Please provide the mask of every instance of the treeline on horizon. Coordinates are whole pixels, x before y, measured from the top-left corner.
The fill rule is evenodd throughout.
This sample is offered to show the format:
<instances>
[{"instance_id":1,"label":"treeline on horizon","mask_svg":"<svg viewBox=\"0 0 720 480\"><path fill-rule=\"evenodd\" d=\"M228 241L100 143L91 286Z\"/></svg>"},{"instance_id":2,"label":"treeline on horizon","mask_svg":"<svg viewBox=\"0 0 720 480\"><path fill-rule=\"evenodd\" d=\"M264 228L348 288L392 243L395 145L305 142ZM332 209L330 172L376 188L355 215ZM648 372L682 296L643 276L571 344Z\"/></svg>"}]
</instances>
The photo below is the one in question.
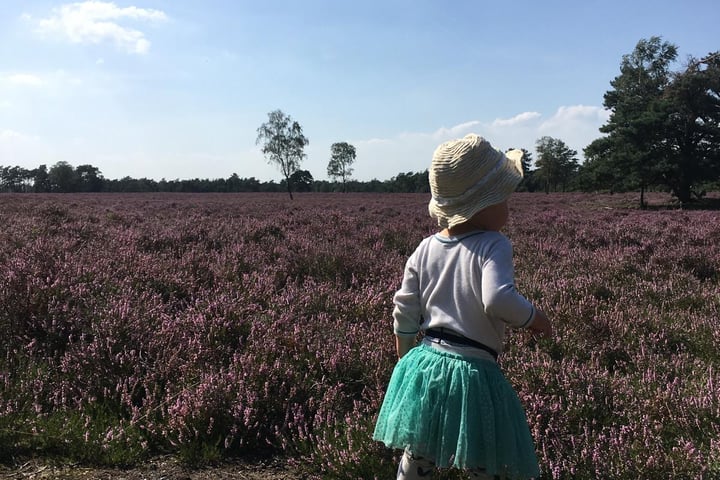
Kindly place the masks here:
<instances>
[{"instance_id":1,"label":"treeline on horizon","mask_svg":"<svg viewBox=\"0 0 720 480\"><path fill-rule=\"evenodd\" d=\"M66 162L58 162L49 169L44 164L32 170L17 166L0 166L0 193L153 193L157 192L200 193L287 192L287 181L261 181L254 177L244 178L234 173L227 178L158 180L126 176L120 179L105 179L99 169L91 165L82 165L74 167ZM374 179L367 181L348 179L345 183L314 179L308 170L298 170L290 177L292 191L299 192L410 193L429 193L428 170L417 172L402 172L387 180ZM631 181L625 184L611 184L604 182L593 174L593 164L572 162L559 176L558 181L549 182L543 167L530 170L528 160L522 163L525 170L524 178L517 191L536 192L625 192L639 190ZM720 191L720 177L704 182L700 187L707 191ZM668 187L658 184L645 189L667 191ZM531 155L525 149L526 159Z\"/></svg>"},{"instance_id":2,"label":"treeline on horizon","mask_svg":"<svg viewBox=\"0 0 720 480\"><path fill-rule=\"evenodd\" d=\"M120 179L106 179L97 166L86 164L75 167L61 160L49 168L44 164L32 170L17 166L0 166L0 192L9 193L97 193L102 192L125 193L150 193L159 192L194 193L287 192L286 180L274 181L261 181L254 177L244 178L235 173L227 178L158 180L126 176ZM315 180L309 170L299 170L290 176L291 188L294 192L410 193L429 193L428 169L420 172L402 172L386 180L373 179L368 181L362 181L350 178L343 183L324 180ZM581 180L582 165L575 163L562 174L562 182L548 183L544 177L542 168L530 171L531 154L523 149L526 156L523 162L525 176L518 191L579 191L608 190L601 185L593 185Z\"/></svg>"},{"instance_id":3,"label":"treeline on horizon","mask_svg":"<svg viewBox=\"0 0 720 480\"><path fill-rule=\"evenodd\" d=\"M287 192L287 181L261 181L254 177L244 178L234 173L227 178L205 179L197 178L191 179L157 180L145 178L134 178L127 176L120 179L105 179L99 169L91 165L82 165L74 167L66 162L59 162L48 169L46 165L41 165L35 169L26 169L18 166L10 167L0 166L0 192L11 193L81 193L104 192L134 193L151 192L208 193L277 192ZM388 180L376 180L364 181L349 179L344 184L325 180L315 180L308 170L298 170L290 178L292 190L296 192L328 192L345 191L349 192L404 193L420 193L429 192L428 171L400 173Z\"/></svg>"},{"instance_id":4,"label":"treeline on horizon","mask_svg":"<svg viewBox=\"0 0 720 480\"><path fill-rule=\"evenodd\" d=\"M519 190L553 192L577 191L590 192L615 192L640 191L640 207L644 206L643 193L650 190L668 191L683 205L701 200L707 192L720 190L720 50L699 58L690 57L682 70L670 69L677 58L678 47L657 37L639 41L632 53L623 56L619 75L610 82L612 88L604 94L603 106L611 112L606 124L599 128L601 135L583 149L585 161L580 163L577 152L568 147L562 139L545 136L537 140L535 147L538 157L534 162L529 151L524 148L523 168L525 176ZM258 142L266 141L263 151L269 162L277 164L285 177L279 182L262 182L254 178L241 178L235 173L224 179L155 180L124 177L118 180L106 180L97 167L87 164L74 167L63 160L48 168L45 164L30 170L17 166L0 168L0 192L287 192L292 199L292 192L429 192L428 171L400 173L388 180L357 181L351 177L355 148L345 142L332 145L346 148L334 153L328 166L328 175L343 182L315 180L310 171L300 169L300 162L305 156L302 148L308 143L298 122L294 122L280 110L275 110L259 130Z\"/></svg>"}]
</instances>

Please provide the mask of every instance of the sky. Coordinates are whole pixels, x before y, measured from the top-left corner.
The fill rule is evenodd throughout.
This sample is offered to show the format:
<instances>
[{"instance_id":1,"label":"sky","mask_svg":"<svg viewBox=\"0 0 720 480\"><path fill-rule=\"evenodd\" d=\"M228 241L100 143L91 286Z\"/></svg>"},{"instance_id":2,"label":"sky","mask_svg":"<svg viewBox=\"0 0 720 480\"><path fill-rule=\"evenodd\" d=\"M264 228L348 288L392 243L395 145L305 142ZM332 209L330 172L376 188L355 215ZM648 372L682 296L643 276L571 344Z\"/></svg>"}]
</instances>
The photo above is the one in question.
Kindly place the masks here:
<instances>
[{"instance_id":1,"label":"sky","mask_svg":"<svg viewBox=\"0 0 720 480\"><path fill-rule=\"evenodd\" d=\"M318 180L326 180L332 143L348 142L357 148L353 178L387 180L403 172L421 172L429 166L434 149L444 141L477 132L499 149L526 148L536 158L536 140L546 135L562 140L582 158L582 150L598 136L610 113L603 108L603 96L618 73L623 56L632 52L639 40L659 36L678 47L678 71L690 56L700 57L720 49L720 3L715 0L574 0L570 1L400 0L132 0L100 1L0 0L0 165L32 168L64 161L74 166L88 164L98 167L104 178L203 179L227 178L235 173L241 177L280 181L283 177L276 165L269 164L256 143L258 127L268 120L269 112L279 109L299 123L309 141L301 167Z\"/></svg>"}]
</instances>

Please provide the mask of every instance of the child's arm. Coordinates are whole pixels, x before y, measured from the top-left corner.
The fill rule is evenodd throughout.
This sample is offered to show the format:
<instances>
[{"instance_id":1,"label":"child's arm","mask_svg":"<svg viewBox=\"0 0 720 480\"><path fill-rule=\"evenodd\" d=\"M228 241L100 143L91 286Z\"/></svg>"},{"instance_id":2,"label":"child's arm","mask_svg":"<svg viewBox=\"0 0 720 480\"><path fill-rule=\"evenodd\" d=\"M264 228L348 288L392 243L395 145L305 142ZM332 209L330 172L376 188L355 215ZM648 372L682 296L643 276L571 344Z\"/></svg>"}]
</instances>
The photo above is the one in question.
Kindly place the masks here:
<instances>
[{"instance_id":1,"label":"child's arm","mask_svg":"<svg viewBox=\"0 0 720 480\"><path fill-rule=\"evenodd\" d=\"M482 266L482 299L487 314L503 321L515 328L527 328L543 335L551 335L551 325L545 313L538 309L515 289L512 247L510 242L505 236L498 236L497 240L492 247Z\"/></svg>"},{"instance_id":2,"label":"child's arm","mask_svg":"<svg viewBox=\"0 0 720 480\"><path fill-rule=\"evenodd\" d=\"M420 331L421 311L419 285L417 270L415 263L415 253L406 262L401 288L395 294L393 299L394 305L393 313L394 325L394 331L396 339L396 350L399 358L401 358L415 345L417 334Z\"/></svg>"},{"instance_id":3,"label":"child's arm","mask_svg":"<svg viewBox=\"0 0 720 480\"><path fill-rule=\"evenodd\" d=\"M414 347L416 342L414 337L400 336L396 335L396 348L398 359L402 358L410 349Z\"/></svg>"}]
</instances>

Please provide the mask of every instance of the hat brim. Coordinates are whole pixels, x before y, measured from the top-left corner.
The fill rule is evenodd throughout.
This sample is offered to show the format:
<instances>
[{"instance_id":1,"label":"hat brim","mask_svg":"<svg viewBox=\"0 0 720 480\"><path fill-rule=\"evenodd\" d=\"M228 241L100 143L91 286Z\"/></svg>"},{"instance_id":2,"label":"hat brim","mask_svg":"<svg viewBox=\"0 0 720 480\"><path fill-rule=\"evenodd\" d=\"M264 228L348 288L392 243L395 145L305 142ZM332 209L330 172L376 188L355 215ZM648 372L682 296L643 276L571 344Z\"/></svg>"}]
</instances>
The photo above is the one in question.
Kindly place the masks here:
<instances>
[{"instance_id":1,"label":"hat brim","mask_svg":"<svg viewBox=\"0 0 720 480\"><path fill-rule=\"evenodd\" d=\"M458 205L440 206L437 201L431 198L428 208L430 216L436 219L441 227L450 228L470 220L476 213L490 206L501 203L509 198L516 189L523 177L523 170L522 165L523 151L515 149L504 154L505 160L501 168L497 170L491 178L487 179L487 187L479 189L470 197Z\"/></svg>"}]
</instances>

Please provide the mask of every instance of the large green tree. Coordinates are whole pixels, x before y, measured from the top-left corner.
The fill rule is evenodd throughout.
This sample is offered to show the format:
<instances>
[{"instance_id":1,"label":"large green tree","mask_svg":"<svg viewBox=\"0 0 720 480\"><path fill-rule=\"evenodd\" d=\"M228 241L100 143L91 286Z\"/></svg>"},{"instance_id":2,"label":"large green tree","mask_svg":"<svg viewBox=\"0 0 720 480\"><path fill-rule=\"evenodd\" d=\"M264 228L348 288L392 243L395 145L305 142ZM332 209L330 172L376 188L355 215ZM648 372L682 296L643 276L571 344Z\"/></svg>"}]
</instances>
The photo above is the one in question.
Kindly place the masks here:
<instances>
[{"instance_id":1,"label":"large green tree","mask_svg":"<svg viewBox=\"0 0 720 480\"><path fill-rule=\"evenodd\" d=\"M660 140L660 133L657 128L661 113L653 108L670 81L671 75L670 66L677 56L677 47L669 42L665 42L659 37L652 37L648 40L640 40L631 54L623 55L619 74L611 83L613 89L604 94L604 106L611 111L608 121L599 131L609 134L606 143L599 148L590 144L592 153L605 152L595 160L608 164L609 169L619 172L630 182L635 184L641 191L640 207L644 206L644 191L648 186L656 183L657 173L654 167L657 156L656 147Z\"/></svg>"},{"instance_id":2,"label":"large green tree","mask_svg":"<svg viewBox=\"0 0 720 480\"><path fill-rule=\"evenodd\" d=\"M279 168L284 176L287 187L287 191L291 199L293 198L291 177L299 168L302 161L305 157L304 148L310 142L303 134L302 126L279 109L268 113L268 121L262 124L257 130L256 144L262 144L262 151L269 163L275 163Z\"/></svg>"},{"instance_id":3,"label":"large green tree","mask_svg":"<svg viewBox=\"0 0 720 480\"><path fill-rule=\"evenodd\" d=\"M548 136L545 136L536 141L536 150L538 154L538 158L536 162L536 170L534 176L541 182L546 192L560 190L565 191L573 177L577 172L579 166L576 151L569 148L562 140Z\"/></svg>"},{"instance_id":4,"label":"large green tree","mask_svg":"<svg viewBox=\"0 0 720 480\"><path fill-rule=\"evenodd\" d=\"M699 188L703 182L717 180L720 170L717 153L720 146L720 100L719 96L720 66L717 52L699 60L691 59L686 69L680 72L670 71L677 57L677 47L655 36L638 42L632 54L623 56L619 74L611 83L613 89L605 93L604 104L611 112L608 121L600 130L608 136L596 140L585 149L585 178L604 184L606 188L639 188L641 193L640 204L644 208L644 191L651 186L657 185L667 187L684 205L700 195Z\"/></svg>"},{"instance_id":5,"label":"large green tree","mask_svg":"<svg viewBox=\"0 0 720 480\"><path fill-rule=\"evenodd\" d=\"M659 114L660 121L658 127L660 140L653 150L657 153L656 171L659 182L668 187L683 205L705 194L700 190L703 183L718 180L720 176L720 51L699 60L692 59L685 70L674 75L673 80L666 88L655 109Z\"/></svg>"},{"instance_id":6,"label":"large green tree","mask_svg":"<svg viewBox=\"0 0 720 480\"><path fill-rule=\"evenodd\" d=\"M346 190L346 182L350 177L353 171L352 164L354 163L356 156L356 148L352 145L346 142L340 142L338 143L333 143L331 147L331 157L327 167L327 172L328 176L336 180L340 178L342 182L344 193Z\"/></svg>"}]
</instances>

